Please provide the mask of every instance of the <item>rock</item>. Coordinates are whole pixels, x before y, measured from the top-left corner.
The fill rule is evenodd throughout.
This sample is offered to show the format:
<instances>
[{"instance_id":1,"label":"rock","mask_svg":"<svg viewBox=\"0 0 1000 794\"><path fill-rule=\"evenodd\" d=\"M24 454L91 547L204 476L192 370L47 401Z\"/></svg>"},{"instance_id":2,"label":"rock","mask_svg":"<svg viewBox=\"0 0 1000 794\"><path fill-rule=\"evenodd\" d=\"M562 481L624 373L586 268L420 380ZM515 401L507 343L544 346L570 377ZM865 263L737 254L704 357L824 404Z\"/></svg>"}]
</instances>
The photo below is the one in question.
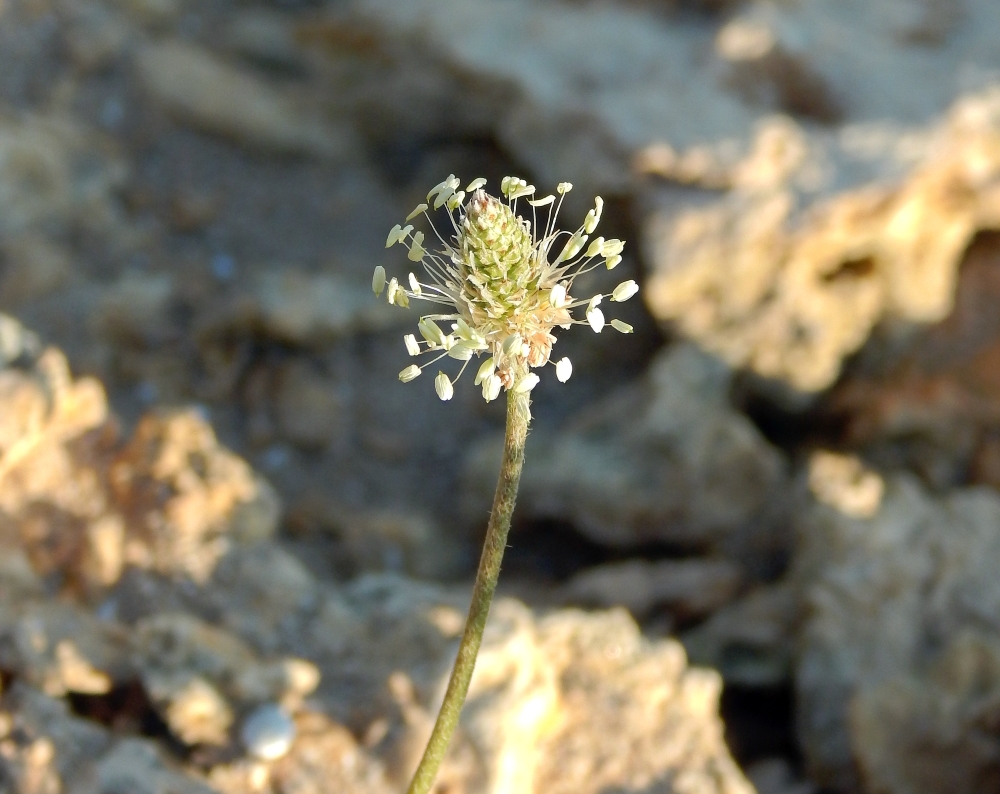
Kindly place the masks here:
<instances>
[{"instance_id":1,"label":"rock","mask_svg":"<svg viewBox=\"0 0 1000 794\"><path fill-rule=\"evenodd\" d=\"M702 618L724 606L737 594L742 578L740 567L730 560L692 559L652 562L634 560L597 566L578 573L561 588L561 598L567 602L599 607L623 606L638 618L645 617L655 607L662 607L683 620Z\"/></svg>"},{"instance_id":2,"label":"rock","mask_svg":"<svg viewBox=\"0 0 1000 794\"><path fill-rule=\"evenodd\" d=\"M746 771L748 778L752 783L758 794L816 794L817 790L815 786L809 782L797 779L787 760L779 758L772 758L754 762L749 765Z\"/></svg>"},{"instance_id":3,"label":"rock","mask_svg":"<svg viewBox=\"0 0 1000 794\"><path fill-rule=\"evenodd\" d=\"M757 555L754 566L783 546L780 516L785 507L785 475L782 457L744 416L736 412L727 401L731 374L723 363L688 345L678 345L657 356L641 389L629 388L583 413L553 437L539 431L529 436L527 458L517 505L522 517L567 520L593 541L624 548L654 541L679 544L692 548L740 549ZM475 449L465 467L471 481L465 490L476 495L465 513L479 523L487 514L499 459L498 443Z\"/></svg>"},{"instance_id":4,"label":"rock","mask_svg":"<svg viewBox=\"0 0 1000 794\"><path fill-rule=\"evenodd\" d=\"M337 504L319 494L309 494L291 507L288 519L290 528L305 539L321 539L327 543L331 538L336 545L336 561L346 576L378 571L404 573L417 578L439 580L453 578L464 573L461 540L450 535L442 524L431 516L416 509L356 509Z\"/></svg>"},{"instance_id":5,"label":"rock","mask_svg":"<svg viewBox=\"0 0 1000 794\"><path fill-rule=\"evenodd\" d=\"M867 469L857 457L833 453L821 450L814 453L810 458L808 476L810 490L818 501L832 507L847 516L862 519L873 517L879 510L885 488L884 480L876 473Z\"/></svg>"},{"instance_id":6,"label":"rock","mask_svg":"<svg viewBox=\"0 0 1000 794\"><path fill-rule=\"evenodd\" d=\"M217 689L203 679L195 677L188 680L182 685L166 689L162 680L150 679L150 694L156 699L164 703L163 710L166 722L173 734L187 745L205 744L226 745L229 739L228 731L234 719L231 709Z\"/></svg>"},{"instance_id":7,"label":"rock","mask_svg":"<svg viewBox=\"0 0 1000 794\"><path fill-rule=\"evenodd\" d=\"M183 772L165 758L150 740L135 738L116 739L109 731L95 722L71 715L65 702L42 694L19 682L6 692L0 706L0 754L3 758L6 778L18 791L27 794L44 794L55 791L65 791L69 794L85 794L96 791L136 794L212 794L213 789L201 782L195 774Z\"/></svg>"},{"instance_id":8,"label":"rock","mask_svg":"<svg viewBox=\"0 0 1000 794\"><path fill-rule=\"evenodd\" d=\"M0 371L0 514L0 524L6 523L20 536L34 568L46 575L58 572L68 584L106 586L114 583L126 564L204 579L230 544L253 543L272 536L281 509L273 489L243 461L220 446L206 422L194 411L151 414L141 421L129 443L116 449L116 435L100 384L88 378L73 381L62 353L50 348L26 368L11 367Z\"/></svg>"},{"instance_id":9,"label":"rock","mask_svg":"<svg viewBox=\"0 0 1000 794\"><path fill-rule=\"evenodd\" d=\"M384 306L373 301L368 285L349 282L329 274L310 274L294 269L275 269L261 273L255 283L254 298L260 311L260 321L266 334L282 342L301 345L318 345L350 332L362 330L376 330L399 323L402 313L391 312Z\"/></svg>"},{"instance_id":10,"label":"rock","mask_svg":"<svg viewBox=\"0 0 1000 794\"><path fill-rule=\"evenodd\" d=\"M485 750L492 791L585 792L637 789L658 780L684 778L693 791L746 793L753 792L725 750L717 711L721 682L712 671L688 669L681 645L672 641L652 643L642 640L634 623L620 610L592 615L566 610L536 621L524 607L509 602L499 605L489 627L473 681L463 725L475 744Z\"/></svg>"},{"instance_id":11,"label":"rock","mask_svg":"<svg viewBox=\"0 0 1000 794\"><path fill-rule=\"evenodd\" d=\"M131 531L126 546L126 560L131 564L173 574L183 573L203 582L232 543L253 543L272 536L276 528L281 508L274 490L243 461L217 443L211 428L196 411L153 412L142 419L127 446L118 454L109 474L115 500Z\"/></svg>"},{"instance_id":12,"label":"rock","mask_svg":"<svg viewBox=\"0 0 1000 794\"><path fill-rule=\"evenodd\" d=\"M220 561L202 592L202 596L220 618L218 622L264 653L277 654L285 642L289 625L299 627L306 615L311 615L321 601L322 586L295 556L283 547L272 543L262 543L251 546L234 547ZM250 698L258 702L302 688L295 686L278 690L265 689L263 694ZM278 680L285 681L285 676L278 670ZM247 604L254 605L252 610L247 609Z\"/></svg>"},{"instance_id":13,"label":"rock","mask_svg":"<svg viewBox=\"0 0 1000 794\"><path fill-rule=\"evenodd\" d=\"M96 776L100 792L128 792L132 794L214 794L212 788L192 775L179 770L165 760L155 744L149 741L133 738L125 738L117 742L115 746L96 763Z\"/></svg>"},{"instance_id":14,"label":"rock","mask_svg":"<svg viewBox=\"0 0 1000 794\"><path fill-rule=\"evenodd\" d=\"M14 238L2 248L3 272L0 278L0 292L6 305L12 305L36 299L52 292L66 284L72 277L72 265L69 252L63 247L54 243L39 235L29 234Z\"/></svg>"},{"instance_id":15,"label":"rock","mask_svg":"<svg viewBox=\"0 0 1000 794\"><path fill-rule=\"evenodd\" d=\"M10 344L17 357L0 374L13 385L0 391L0 417L11 417L4 429L3 459L26 438L37 438L0 478L0 665L18 682L0 701L0 754L23 792L190 792L321 791L333 786L347 794L387 794L404 784L426 740L461 630L468 592L389 575L363 576L345 584L316 579L274 533L277 513L267 488L244 462L220 446L205 420L195 411L158 411L141 418L130 439L120 440L99 390L73 378L59 353ZM623 611L590 615L565 609L540 617L519 602L501 601L494 610L458 739L441 775L453 791L590 792L647 787L683 779L692 791L745 794L752 791L727 752L718 715L719 677L712 672L689 668L679 643L647 641ZM159 742L136 736L156 715L191 754L175 764ZM14 691L41 703L53 728L23 729L34 707L14 699ZM109 725L68 717L67 697L77 709ZM62 736L80 730L80 747L67 747ZM400 532L383 516L382 535ZM239 756L238 730L249 752Z\"/></svg>"},{"instance_id":16,"label":"rock","mask_svg":"<svg viewBox=\"0 0 1000 794\"><path fill-rule=\"evenodd\" d=\"M124 163L102 139L91 133L72 117L53 113L46 115L26 113L16 115L0 112L0 241L45 226L47 232L67 230L77 223L98 228L116 222L116 213L112 199L115 191L121 188L128 173Z\"/></svg>"},{"instance_id":17,"label":"rock","mask_svg":"<svg viewBox=\"0 0 1000 794\"><path fill-rule=\"evenodd\" d=\"M725 751L717 709L720 681L713 672L688 668L683 650L675 641L644 641L633 621L622 610L593 614L564 609L539 618L519 602L503 600L495 604L463 714L459 737L448 757L440 780L458 791L581 792L639 789L665 779L687 778L693 791L750 793L750 788ZM416 764L446 681L462 614L448 614L461 602L449 591L385 575L361 577L321 610L312 635L326 647L320 654L325 680L318 697L348 713L374 733L373 751L385 760L391 779L401 786Z\"/></svg>"},{"instance_id":18,"label":"rock","mask_svg":"<svg viewBox=\"0 0 1000 794\"><path fill-rule=\"evenodd\" d=\"M828 387L839 374L842 360L862 346L877 323L884 320L926 323L942 320L953 306L958 264L975 231L1000 224L1000 93L994 91L961 99L941 123L930 129L899 129L887 124L851 125L829 132L806 132L788 118L762 122L750 152L729 171L729 189L719 199L695 206L672 199L649 219L644 242L652 272L644 296L654 316L668 321L731 364L786 383L799 392L813 393Z\"/></svg>"},{"instance_id":19,"label":"rock","mask_svg":"<svg viewBox=\"0 0 1000 794\"><path fill-rule=\"evenodd\" d=\"M138 22L146 26L154 28L162 27L176 20L185 7L180 0L115 0L115 5Z\"/></svg>"},{"instance_id":20,"label":"rock","mask_svg":"<svg viewBox=\"0 0 1000 794\"><path fill-rule=\"evenodd\" d=\"M123 680L129 673L127 643L119 627L103 623L90 613L72 604L61 604L45 601L43 589L39 588L33 592L23 592L7 606L0 617L0 634L6 643L0 658L5 668L17 674L27 683L52 697L61 697L70 692L87 695L103 695L110 691L113 680ZM4 583L10 582L5 575Z\"/></svg>"},{"instance_id":21,"label":"rock","mask_svg":"<svg viewBox=\"0 0 1000 794\"><path fill-rule=\"evenodd\" d=\"M993 428L999 416L997 361L1000 354L1000 323L993 308L1000 297L1000 268L1000 237L993 231L978 234L963 258L952 313L942 322L894 336L884 333L873 339L851 369L818 408L822 414L843 427L843 443L863 453L867 459L883 469L906 467L935 487L944 489L971 481L991 485L1000 484L996 461L997 447Z\"/></svg>"},{"instance_id":22,"label":"rock","mask_svg":"<svg viewBox=\"0 0 1000 794\"><path fill-rule=\"evenodd\" d=\"M690 68L701 51L703 34L677 20L670 23L639 9L587 4L537 4L520 0L470 4L459 0L422 0L402 6L387 0L353 0L346 14L302 31L342 56L345 39L376 35L367 57L370 67L358 78L381 87L380 92L356 88L372 135L383 138L402 129L421 136L495 134L517 160L529 166L546 192L568 177L585 193L625 193L634 185L629 159L642 147L664 137L679 147L746 133L753 115L736 97L719 92L709 71ZM630 42L610 55L609 42Z\"/></svg>"},{"instance_id":23,"label":"rock","mask_svg":"<svg viewBox=\"0 0 1000 794\"><path fill-rule=\"evenodd\" d=\"M74 65L82 73L99 72L110 68L124 50L130 33L127 23L111 9L97 3L65 3L62 9L64 16L64 37L66 48Z\"/></svg>"},{"instance_id":24,"label":"rock","mask_svg":"<svg viewBox=\"0 0 1000 794\"><path fill-rule=\"evenodd\" d=\"M302 74L309 71L309 60L305 51L296 38L295 19L287 14L253 8L236 15L228 26L223 37L226 48L254 63L288 74Z\"/></svg>"},{"instance_id":25,"label":"rock","mask_svg":"<svg viewBox=\"0 0 1000 794\"><path fill-rule=\"evenodd\" d=\"M719 146L732 151L746 145L761 114L779 111L827 123L840 121L921 124L945 110L957 91L954 75L962 73L968 83L983 85L1000 63L987 32L1000 25L1000 15L990 0L973 0L954 12L951 5L902 0L884 6L855 1L835 6L816 0L786 5L757 0L711 22L681 13L665 19L660 6L513 2L468 3L463 0L422 0L401 6L388 0L352 0L345 11L303 28L303 37L320 41L339 63L351 56L363 63L355 90L370 135L382 138L400 130L423 139L493 133L516 161L527 164L541 185L551 185L570 177L587 193L628 193L636 187L633 158L655 143L680 153ZM630 43L610 56L609 41Z\"/></svg>"},{"instance_id":26,"label":"rock","mask_svg":"<svg viewBox=\"0 0 1000 794\"><path fill-rule=\"evenodd\" d=\"M291 718L281 707L274 704L264 704L252 712L243 722L240 733L241 739L248 752L252 755L266 761L273 761L287 754L295 738L295 725Z\"/></svg>"},{"instance_id":27,"label":"rock","mask_svg":"<svg viewBox=\"0 0 1000 794\"><path fill-rule=\"evenodd\" d=\"M307 449L322 449L334 441L342 427L342 413L337 382L318 373L304 361L297 360L283 368L278 377L277 392L275 396L275 409L278 431L285 440Z\"/></svg>"},{"instance_id":28,"label":"rock","mask_svg":"<svg viewBox=\"0 0 1000 794\"><path fill-rule=\"evenodd\" d=\"M796 670L799 735L815 782L839 791L883 791L889 794L982 791L997 774L997 762L987 738L1000 682L997 628L992 616L1000 597L994 573L1000 553L996 527L1000 521L1000 498L993 491L979 488L959 489L939 497L929 495L908 475L888 477L881 507L870 519L857 518L827 505L818 505L801 516L801 548L793 569L806 606Z\"/></svg>"},{"instance_id":29,"label":"rock","mask_svg":"<svg viewBox=\"0 0 1000 794\"><path fill-rule=\"evenodd\" d=\"M353 333L382 330L410 323L414 315L375 301L366 282L350 280L328 273L310 273L302 269L277 265L252 274L248 287L237 288L221 306L213 304L198 321L195 333L206 357L218 357L215 347L237 335L260 334L281 344L322 350L336 340Z\"/></svg>"},{"instance_id":30,"label":"rock","mask_svg":"<svg viewBox=\"0 0 1000 794\"><path fill-rule=\"evenodd\" d=\"M4 695L0 703L0 753L4 760L5 773L19 791L38 793L64 790L61 785L74 781L84 784L94 776L93 761L107 751L111 742L110 734L100 725L72 715L65 701L50 697L17 681ZM74 793L86 788L70 788Z\"/></svg>"},{"instance_id":31,"label":"rock","mask_svg":"<svg viewBox=\"0 0 1000 794\"><path fill-rule=\"evenodd\" d=\"M231 138L244 145L264 150L312 155L326 159L343 157L349 145L347 132L292 101L284 91L249 72L227 63L204 49L176 41L165 41L146 46L138 52L136 65L146 90L171 113L182 120L208 132Z\"/></svg>"},{"instance_id":32,"label":"rock","mask_svg":"<svg viewBox=\"0 0 1000 794\"><path fill-rule=\"evenodd\" d=\"M128 274L105 291L97 306L91 321L95 332L119 347L136 346L149 349L166 338L170 327L168 315L174 295L174 284L170 274Z\"/></svg>"},{"instance_id":33,"label":"rock","mask_svg":"<svg viewBox=\"0 0 1000 794\"><path fill-rule=\"evenodd\" d=\"M692 663L718 670L727 684L746 687L775 687L787 685L793 674L797 632L802 610L797 589L789 582L783 581L776 584L759 586L732 603L722 607L701 624L680 635Z\"/></svg>"},{"instance_id":34,"label":"rock","mask_svg":"<svg viewBox=\"0 0 1000 794\"><path fill-rule=\"evenodd\" d=\"M388 794L399 789L390 787L385 778L382 766L368 754L347 729L317 712L306 712L297 716L294 726L296 740L282 757L265 762L241 760L231 764L221 764L214 767L209 774L210 781L221 794L246 794L263 790L312 792L335 791L347 794Z\"/></svg>"}]
</instances>

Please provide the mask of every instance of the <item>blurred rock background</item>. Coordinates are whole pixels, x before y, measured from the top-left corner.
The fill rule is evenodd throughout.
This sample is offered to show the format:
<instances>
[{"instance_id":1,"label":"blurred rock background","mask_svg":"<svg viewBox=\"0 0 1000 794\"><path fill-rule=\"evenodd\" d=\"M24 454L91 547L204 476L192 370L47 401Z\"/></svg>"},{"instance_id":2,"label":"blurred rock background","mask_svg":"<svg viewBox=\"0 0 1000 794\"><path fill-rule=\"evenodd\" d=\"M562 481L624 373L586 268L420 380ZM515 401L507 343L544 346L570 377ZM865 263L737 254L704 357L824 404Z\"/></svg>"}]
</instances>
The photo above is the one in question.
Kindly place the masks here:
<instances>
[{"instance_id":1,"label":"blurred rock background","mask_svg":"<svg viewBox=\"0 0 1000 794\"><path fill-rule=\"evenodd\" d=\"M635 277L643 298L623 307L636 335L564 334L558 345L575 363L569 386L542 378L516 520L496 605L458 740L440 779L439 794L987 794L1000 791L1000 110L1000 3L974 0L0 0L0 792L15 794L309 794L402 791L428 732L456 646L499 459L502 408L461 387L442 405L426 383L398 383L414 315L376 303L368 289L372 267L403 268L384 236L442 177L525 175L543 190L573 181L563 220L574 225L597 192L607 200L604 232L629 241L615 282Z\"/></svg>"}]
</instances>

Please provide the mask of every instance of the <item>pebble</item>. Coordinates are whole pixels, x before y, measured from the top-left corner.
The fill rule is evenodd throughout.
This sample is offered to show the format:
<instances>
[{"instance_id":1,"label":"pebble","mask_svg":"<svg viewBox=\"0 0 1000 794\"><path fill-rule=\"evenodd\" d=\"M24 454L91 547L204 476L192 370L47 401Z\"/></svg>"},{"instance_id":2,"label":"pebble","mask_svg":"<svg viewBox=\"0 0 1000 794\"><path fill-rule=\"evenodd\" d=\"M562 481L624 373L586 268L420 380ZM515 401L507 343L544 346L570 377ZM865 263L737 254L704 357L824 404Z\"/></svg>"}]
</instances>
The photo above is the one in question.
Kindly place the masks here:
<instances>
[{"instance_id":1,"label":"pebble","mask_svg":"<svg viewBox=\"0 0 1000 794\"><path fill-rule=\"evenodd\" d=\"M262 760L275 760L285 755L294 740L296 731L294 722L284 709L275 704L264 704L249 714L241 727L241 739L250 754Z\"/></svg>"}]
</instances>

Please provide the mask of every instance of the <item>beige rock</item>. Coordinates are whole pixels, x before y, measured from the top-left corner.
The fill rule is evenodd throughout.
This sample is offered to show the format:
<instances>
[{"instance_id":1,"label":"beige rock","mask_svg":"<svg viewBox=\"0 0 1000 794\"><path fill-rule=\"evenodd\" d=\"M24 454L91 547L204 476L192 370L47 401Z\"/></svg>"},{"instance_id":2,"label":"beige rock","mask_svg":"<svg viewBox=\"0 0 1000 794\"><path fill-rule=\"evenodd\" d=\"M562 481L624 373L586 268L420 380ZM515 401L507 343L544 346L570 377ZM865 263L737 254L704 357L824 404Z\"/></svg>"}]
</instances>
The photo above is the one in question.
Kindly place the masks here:
<instances>
[{"instance_id":1,"label":"beige rock","mask_svg":"<svg viewBox=\"0 0 1000 794\"><path fill-rule=\"evenodd\" d=\"M651 217L644 238L652 273L644 296L655 317L674 322L685 333L734 366L748 367L764 377L782 380L801 392L815 392L830 385L840 370L841 360L864 344L876 322L886 319L923 323L941 320L953 306L958 262L976 230L1000 224L1000 94L994 91L960 100L945 120L930 130L900 130L884 124L846 126L835 133L807 134L787 118L762 123L750 153L730 171L730 191L704 206L667 209Z\"/></svg>"},{"instance_id":2,"label":"beige rock","mask_svg":"<svg viewBox=\"0 0 1000 794\"><path fill-rule=\"evenodd\" d=\"M226 136L251 147L331 158L341 158L349 145L346 131L297 105L283 92L263 79L224 61L204 49L176 41L166 41L145 46L137 55L137 67L143 83L152 96L169 111L183 120L209 132Z\"/></svg>"},{"instance_id":3,"label":"beige rock","mask_svg":"<svg viewBox=\"0 0 1000 794\"><path fill-rule=\"evenodd\" d=\"M131 530L126 549L127 562L165 572L183 572L203 582L232 543L251 543L270 537L276 528L280 507L275 491L242 460L219 445L210 426L194 410L148 414L137 427L134 436L118 456L109 474L116 500Z\"/></svg>"},{"instance_id":4,"label":"beige rock","mask_svg":"<svg viewBox=\"0 0 1000 794\"><path fill-rule=\"evenodd\" d=\"M751 793L751 788L727 754L717 713L721 681L714 672L688 668L682 647L674 641L647 642L624 611L590 614L566 609L539 618L519 602L504 600L495 603L463 715L459 736L443 767L441 781L460 792L594 792L612 790L654 790L665 781L684 779L690 791ZM325 680L318 695L339 712L367 715L373 753L384 759L391 779L402 787L417 761L454 654L454 625L441 619L441 608L465 607L450 591L383 575L361 577L328 602L317 617L313 641Z\"/></svg>"},{"instance_id":5,"label":"beige rock","mask_svg":"<svg viewBox=\"0 0 1000 794\"><path fill-rule=\"evenodd\" d=\"M112 682L124 678L129 672L127 645L120 627L101 622L90 613L72 604L61 604L44 600L41 589L33 591L6 591L21 597L18 601L9 603L0 615L0 632L6 644L1 657L4 668L16 672L27 683L54 697L61 697L70 692L85 694L106 694L111 688ZM9 580L5 576L3 580L5 588Z\"/></svg>"},{"instance_id":6,"label":"beige rock","mask_svg":"<svg viewBox=\"0 0 1000 794\"><path fill-rule=\"evenodd\" d=\"M274 785L285 791L322 791L327 788L352 794L387 794L394 789L387 784L381 764L367 754L345 727L316 712L305 712L296 719L297 738L289 754L275 763L269 773Z\"/></svg>"},{"instance_id":7,"label":"beige rock","mask_svg":"<svg viewBox=\"0 0 1000 794\"><path fill-rule=\"evenodd\" d=\"M55 655L59 670L63 690L85 694L106 694L111 688L111 680L106 674L94 668L70 640L62 640L55 646ZM62 694L57 692L53 694Z\"/></svg>"},{"instance_id":8,"label":"beige rock","mask_svg":"<svg viewBox=\"0 0 1000 794\"><path fill-rule=\"evenodd\" d=\"M228 704L215 688L203 679L195 677L172 691L163 691L155 678L151 679L151 694L155 697L166 701L164 712L167 723L174 734L186 744L210 744L223 745L227 743L229 729L233 722L234 716Z\"/></svg>"},{"instance_id":9,"label":"beige rock","mask_svg":"<svg viewBox=\"0 0 1000 794\"><path fill-rule=\"evenodd\" d=\"M485 638L463 724L475 744L486 753L490 792L599 792L615 787L640 790L666 778L683 778L688 791L748 793L754 791L725 751L721 725L716 716L722 681L712 671L688 669L681 645L671 642L650 643L642 640L634 623L621 611L595 614L566 611L536 621L524 607L509 602L499 606Z\"/></svg>"},{"instance_id":10,"label":"beige rock","mask_svg":"<svg viewBox=\"0 0 1000 794\"><path fill-rule=\"evenodd\" d=\"M712 22L680 16L665 19L658 4L547 3L451 0L422 0L401 5L390 0L352 0L346 22L341 14L314 35L342 62L349 37L368 43L364 67L352 71L372 135L384 135L395 125L427 138L445 131L492 134L546 186L570 177L586 193L629 193L636 185L632 159L653 143L683 154L702 147L737 151L746 146L762 113L785 112L821 121L926 123L950 104L962 84L974 88L987 83L1000 64L990 33L1000 24L1000 13L990 0L967 0L961 4L922 0L775 3L753 0Z\"/></svg>"},{"instance_id":11,"label":"beige rock","mask_svg":"<svg viewBox=\"0 0 1000 794\"><path fill-rule=\"evenodd\" d=\"M846 515L856 518L870 518L878 512L885 489L884 480L876 473L867 469L857 457L818 450L810 457L808 476L810 490L817 500L834 508Z\"/></svg>"}]
</instances>

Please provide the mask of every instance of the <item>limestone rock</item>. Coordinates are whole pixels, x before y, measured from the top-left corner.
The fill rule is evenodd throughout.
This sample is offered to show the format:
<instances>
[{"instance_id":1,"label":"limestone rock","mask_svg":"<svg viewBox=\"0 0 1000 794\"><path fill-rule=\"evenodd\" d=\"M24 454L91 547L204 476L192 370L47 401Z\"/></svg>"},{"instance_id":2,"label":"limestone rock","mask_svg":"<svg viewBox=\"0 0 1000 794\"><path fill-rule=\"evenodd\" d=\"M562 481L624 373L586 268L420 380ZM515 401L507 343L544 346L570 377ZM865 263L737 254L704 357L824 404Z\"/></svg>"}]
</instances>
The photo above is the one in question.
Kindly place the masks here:
<instances>
[{"instance_id":1,"label":"limestone rock","mask_svg":"<svg viewBox=\"0 0 1000 794\"><path fill-rule=\"evenodd\" d=\"M132 536L126 547L127 562L166 573L182 572L203 581L233 541L251 543L271 536L276 529L280 508L275 491L242 460L219 445L209 425L194 410L150 413L140 423L128 445L118 455L109 474L118 508L125 516Z\"/></svg>"},{"instance_id":2,"label":"limestone rock","mask_svg":"<svg viewBox=\"0 0 1000 794\"><path fill-rule=\"evenodd\" d=\"M1000 521L1000 498L989 489L960 489L937 498L927 494L910 476L889 477L881 507L870 519L859 518L822 504L803 514L800 553L794 567L795 579L804 594L806 613L796 671L800 735L814 780L839 791L883 791L892 794L925 794L990 790L999 771L989 738L1000 681L997 631L992 616L1000 599L995 573L1000 547L996 527Z\"/></svg>"},{"instance_id":3,"label":"limestone rock","mask_svg":"<svg viewBox=\"0 0 1000 794\"><path fill-rule=\"evenodd\" d=\"M523 606L509 602L499 605L487 631L462 724L474 743L486 753L491 792L598 792L610 789L665 791L682 780L687 791L752 794L753 789L727 755L717 714L721 682L713 671L688 668L682 647L674 641L649 642L642 639L634 623L621 611L592 614L565 610L535 621Z\"/></svg>"},{"instance_id":4,"label":"limestone rock","mask_svg":"<svg viewBox=\"0 0 1000 794\"><path fill-rule=\"evenodd\" d=\"M623 547L658 541L701 547L754 550L764 556L782 546L779 517L786 506L783 491L785 477L783 460L745 417L735 411L728 402L730 375L724 364L689 345L678 345L657 356L641 389L628 389L582 414L553 438L540 431L529 436L527 458L517 505L522 516L567 520L596 542ZM467 508L470 521L484 519L500 455L496 443L477 449L465 469L476 476L468 490L479 498Z\"/></svg>"},{"instance_id":5,"label":"limestone rock","mask_svg":"<svg viewBox=\"0 0 1000 794\"><path fill-rule=\"evenodd\" d=\"M635 623L621 610L591 614L566 609L538 618L519 602L503 600L494 605L456 742L440 778L458 791L520 792L595 792L613 789L656 791L683 777L691 791L750 793L751 789L727 754L717 713L721 681L714 672L689 668L681 645L673 641L650 642L642 638ZM416 763L433 719L433 706L442 694L463 615L449 615L461 601L450 591L385 575L363 577L326 605L317 620L315 641L324 643L324 684L319 696L345 710L352 703L356 718L367 711L374 752L385 759L389 773L400 786Z\"/></svg>"},{"instance_id":6,"label":"limestone rock","mask_svg":"<svg viewBox=\"0 0 1000 794\"><path fill-rule=\"evenodd\" d=\"M750 152L729 170L727 193L702 205L668 203L649 220L644 242L652 272L645 299L655 317L674 322L684 333L729 362L807 393L828 387L840 371L841 361L864 344L876 323L886 320L926 323L941 320L953 307L958 264L975 231L1000 224L1000 93L993 91L963 98L934 129L898 129L889 124L849 125L833 131L808 133L787 118L762 122Z\"/></svg>"},{"instance_id":7,"label":"limestone rock","mask_svg":"<svg viewBox=\"0 0 1000 794\"><path fill-rule=\"evenodd\" d=\"M142 80L150 94L170 112L193 125L209 132L226 136L251 147L274 151L306 154L327 158L342 157L349 142L346 131L296 105L281 90L249 72L227 63L204 49L176 41L166 41L145 46L137 55L137 66Z\"/></svg>"}]
</instances>

